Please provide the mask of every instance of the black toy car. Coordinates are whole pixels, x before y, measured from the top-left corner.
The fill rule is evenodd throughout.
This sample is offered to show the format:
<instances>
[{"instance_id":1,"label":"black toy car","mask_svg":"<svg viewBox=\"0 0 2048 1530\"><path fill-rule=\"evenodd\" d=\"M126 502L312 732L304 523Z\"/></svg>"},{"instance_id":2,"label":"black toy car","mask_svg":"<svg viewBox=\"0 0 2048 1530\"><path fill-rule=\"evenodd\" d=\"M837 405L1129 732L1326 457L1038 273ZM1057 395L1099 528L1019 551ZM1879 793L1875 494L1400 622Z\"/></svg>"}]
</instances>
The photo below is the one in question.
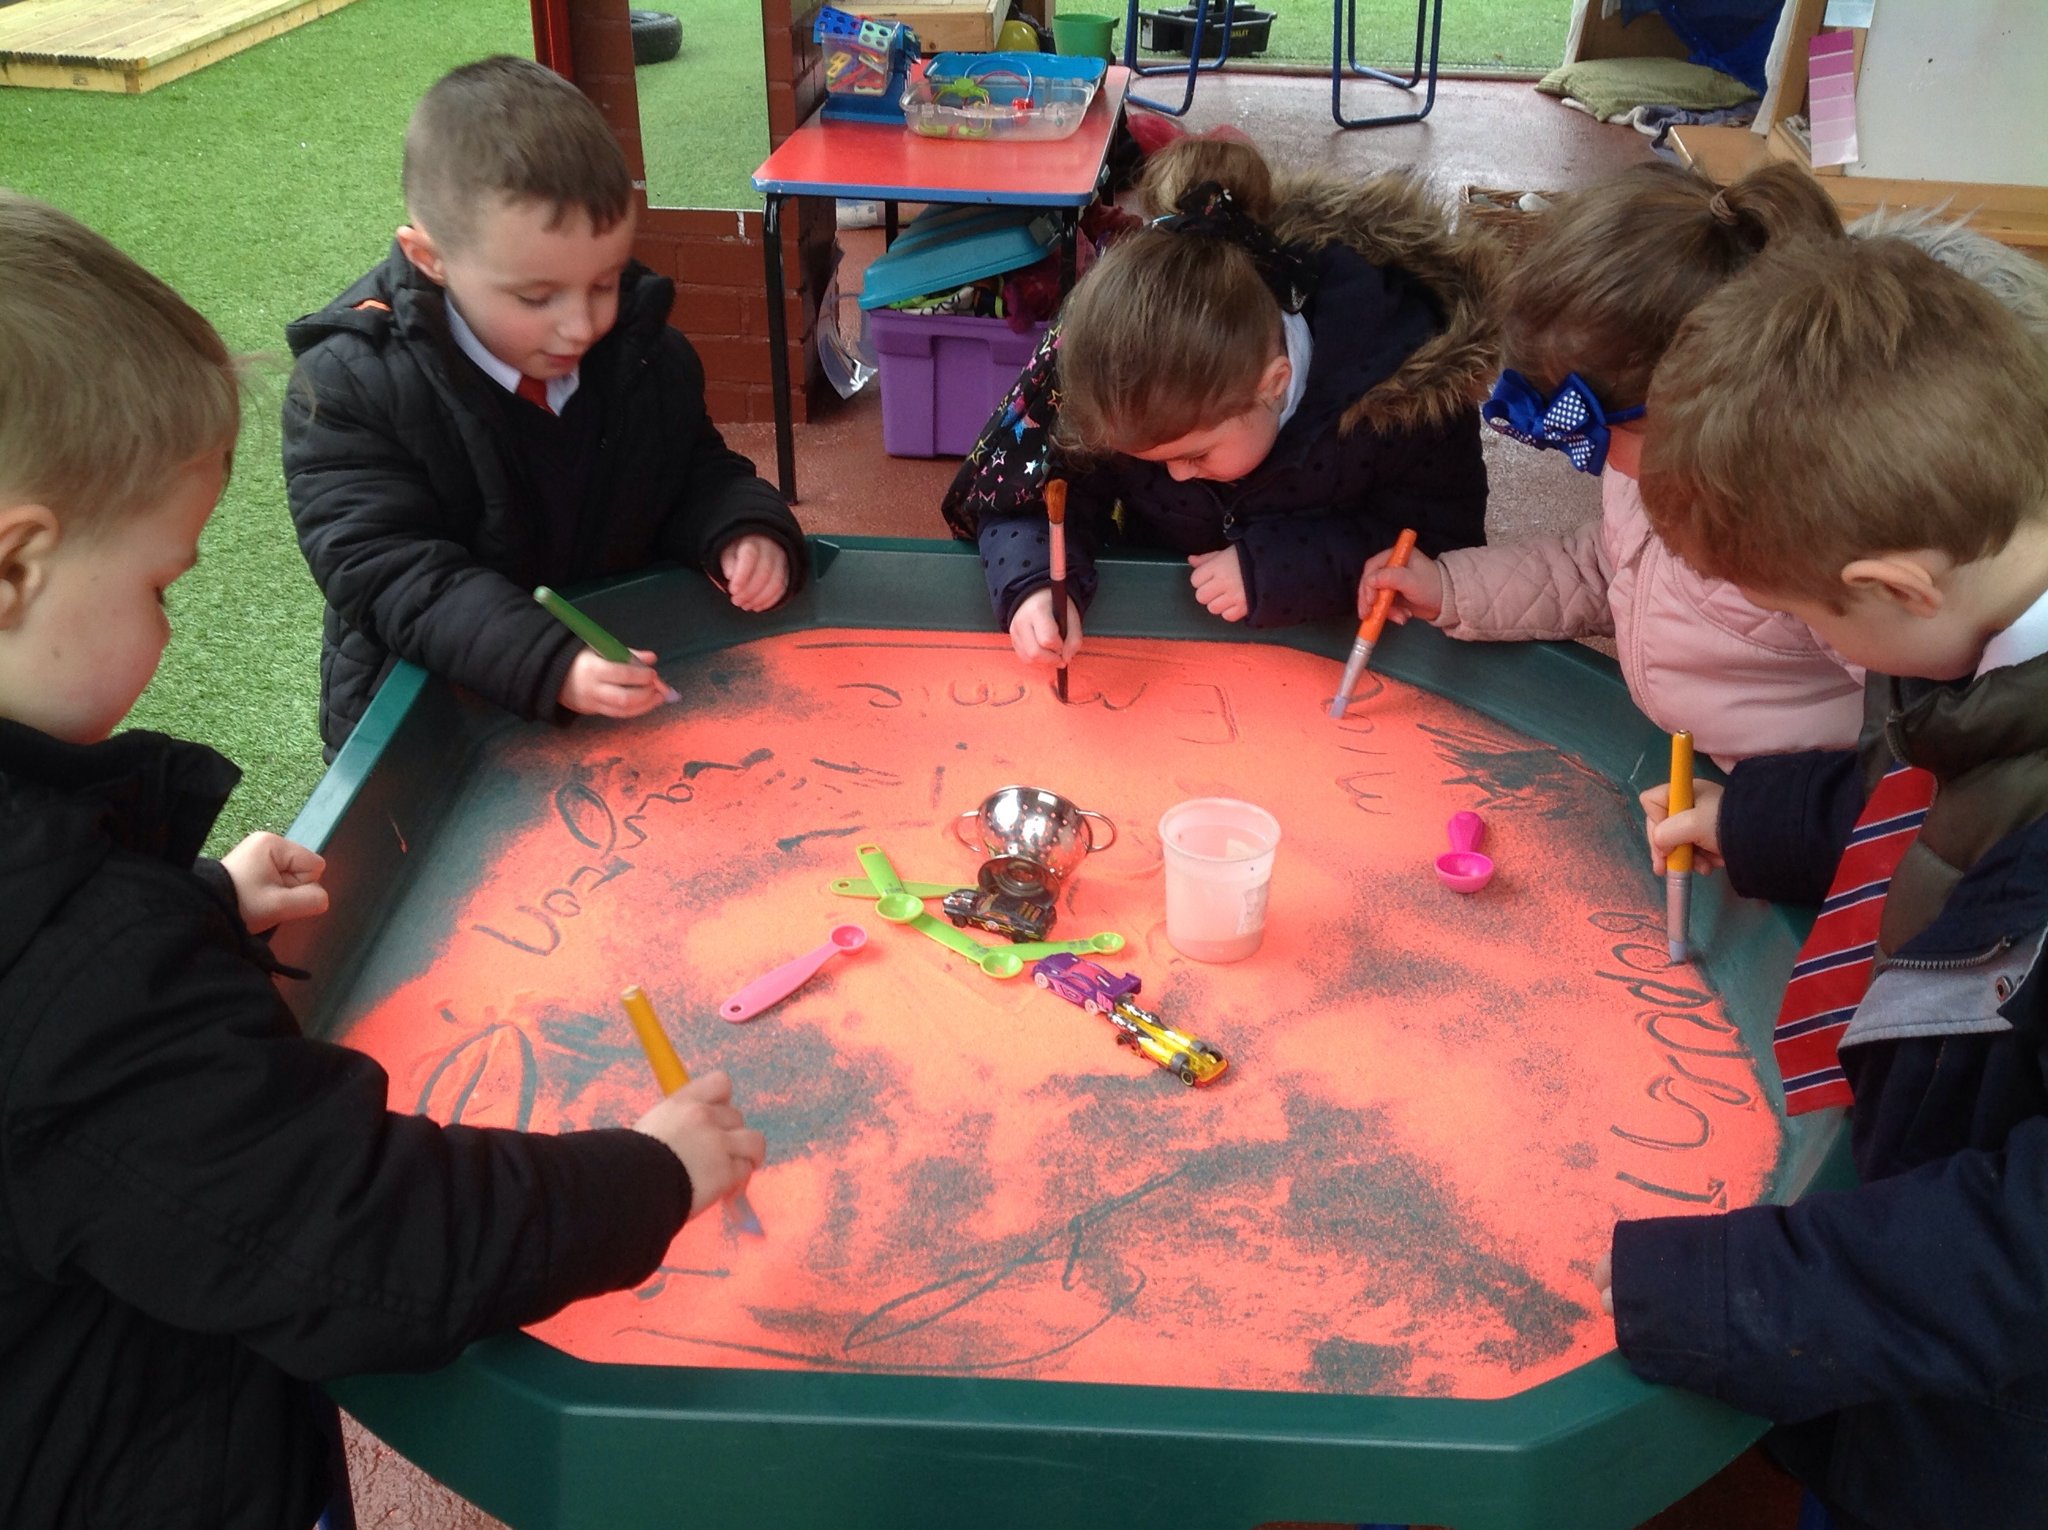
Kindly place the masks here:
<instances>
[{"instance_id":1,"label":"black toy car","mask_svg":"<svg viewBox=\"0 0 2048 1530\"><path fill-rule=\"evenodd\" d=\"M964 927L971 924L1008 937L1015 942L1034 942L1044 939L1054 922L1054 911L1049 901L1030 899L999 891L987 891L976 888L961 888L947 895L942 902L943 911L955 926Z\"/></svg>"}]
</instances>

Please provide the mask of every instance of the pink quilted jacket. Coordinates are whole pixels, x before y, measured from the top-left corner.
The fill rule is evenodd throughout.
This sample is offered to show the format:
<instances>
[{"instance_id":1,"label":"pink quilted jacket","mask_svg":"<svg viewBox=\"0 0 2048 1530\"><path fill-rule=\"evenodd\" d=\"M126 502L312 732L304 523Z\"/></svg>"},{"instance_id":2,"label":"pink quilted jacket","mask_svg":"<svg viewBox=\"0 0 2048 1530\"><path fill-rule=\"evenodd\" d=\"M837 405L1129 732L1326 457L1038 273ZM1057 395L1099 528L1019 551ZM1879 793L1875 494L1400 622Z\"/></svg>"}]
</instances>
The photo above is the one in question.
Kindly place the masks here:
<instances>
[{"instance_id":1,"label":"pink quilted jacket","mask_svg":"<svg viewBox=\"0 0 2048 1530\"><path fill-rule=\"evenodd\" d=\"M1726 768L1752 755L1854 745L1862 719L1862 671L1833 655L1801 621L1751 604L1731 583L1701 577L1660 542L1649 523L1637 482L1611 462L1602 473L1602 517L1565 537L1453 550L1442 555L1443 606L1435 624L1454 638L1473 640L1555 640L1612 635L1630 696L1647 716L1666 732L1689 727L1698 749Z\"/></svg>"}]
</instances>

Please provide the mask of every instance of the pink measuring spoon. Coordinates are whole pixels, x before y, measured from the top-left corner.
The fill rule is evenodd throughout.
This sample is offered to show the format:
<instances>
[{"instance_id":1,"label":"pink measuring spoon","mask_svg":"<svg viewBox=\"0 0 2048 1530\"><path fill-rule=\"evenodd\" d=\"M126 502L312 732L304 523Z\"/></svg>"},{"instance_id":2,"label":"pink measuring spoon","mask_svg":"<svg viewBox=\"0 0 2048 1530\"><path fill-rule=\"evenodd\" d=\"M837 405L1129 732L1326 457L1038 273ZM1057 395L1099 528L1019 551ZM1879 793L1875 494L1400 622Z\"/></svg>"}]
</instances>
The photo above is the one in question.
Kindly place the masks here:
<instances>
[{"instance_id":1,"label":"pink measuring spoon","mask_svg":"<svg viewBox=\"0 0 2048 1530\"><path fill-rule=\"evenodd\" d=\"M808 980L835 954L855 952L867 943L868 937L863 926L853 923L841 923L830 930L827 943L773 970L743 987L721 1005L719 1012L726 1021L737 1023L749 1020L782 1000Z\"/></svg>"},{"instance_id":2,"label":"pink measuring spoon","mask_svg":"<svg viewBox=\"0 0 2048 1530\"><path fill-rule=\"evenodd\" d=\"M1496 869L1493 860L1478 851L1486 833L1483 821L1476 813L1461 810L1448 820L1446 830L1452 849L1437 858L1435 864L1438 877L1445 886L1458 893L1469 894L1479 892L1493 877Z\"/></svg>"}]
</instances>

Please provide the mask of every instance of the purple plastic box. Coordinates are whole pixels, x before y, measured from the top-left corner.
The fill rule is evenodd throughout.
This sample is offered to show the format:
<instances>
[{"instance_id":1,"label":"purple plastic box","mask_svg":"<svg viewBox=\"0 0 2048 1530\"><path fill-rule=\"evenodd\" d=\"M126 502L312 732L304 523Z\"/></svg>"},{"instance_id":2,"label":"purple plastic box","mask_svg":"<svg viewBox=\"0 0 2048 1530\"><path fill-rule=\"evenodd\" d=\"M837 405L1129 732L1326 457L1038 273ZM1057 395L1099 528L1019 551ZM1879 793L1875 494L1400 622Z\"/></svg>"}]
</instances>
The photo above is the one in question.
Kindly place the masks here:
<instances>
[{"instance_id":1,"label":"purple plastic box","mask_svg":"<svg viewBox=\"0 0 2048 1530\"><path fill-rule=\"evenodd\" d=\"M875 308L866 315L878 360L885 452L902 457L964 456L1035 350L1046 326L1018 335L1002 319L915 314Z\"/></svg>"}]
</instances>

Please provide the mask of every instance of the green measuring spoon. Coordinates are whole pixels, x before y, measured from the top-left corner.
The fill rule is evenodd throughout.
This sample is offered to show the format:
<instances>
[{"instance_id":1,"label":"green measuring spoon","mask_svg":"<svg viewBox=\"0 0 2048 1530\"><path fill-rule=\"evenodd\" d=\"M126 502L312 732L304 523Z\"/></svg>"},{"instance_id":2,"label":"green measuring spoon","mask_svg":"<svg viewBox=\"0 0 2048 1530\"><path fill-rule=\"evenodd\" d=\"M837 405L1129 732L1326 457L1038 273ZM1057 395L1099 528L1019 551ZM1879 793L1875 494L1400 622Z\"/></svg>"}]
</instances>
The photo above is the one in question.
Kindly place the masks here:
<instances>
[{"instance_id":1,"label":"green measuring spoon","mask_svg":"<svg viewBox=\"0 0 2048 1530\"><path fill-rule=\"evenodd\" d=\"M985 974L999 979L1016 977L1023 969L1023 960L1009 949L988 947L968 936L945 921L928 913L921 913L907 923L937 942L977 963Z\"/></svg>"},{"instance_id":2,"label":"green measuring spoon","mask_svg":"<svg viewBox=\"0 0 2048 1530\"><path fill-rule=\"evenodd\" d=\"M1126 944L1125 936L1113 931L1106 931L1084 938L1059 942L1018 943L1009 947L1008 951L1022 960L1033 960L1054 954L1067 953L1082 955L1097 953L1112 953L1122 950Z\"/></svg>"},{"instance_id":3,"label":"green measuring spoon","mask_svg":"<svg viewBox=\"0 0 2048 1530\"><path fill-rule=\"evenodd\" d=\"M868 898L879 896L880 890L873 881L863 878L838 878L829 883L829 890L837 895ZM917 882L900 883L904 890L922 899L941 898L967 885L959 883L952 884Z\"/></svg>"},{"instance_id":4,"label":"green measuring spoon","mask_svg":"<svg viewBox=\"0 0 2048 1530\"><path fill-rule=\"evenodd\" d=\"M880 895L876 905L878 916L892 923L911 923L924 913L922 900L905 888L884 851L875 843L856 846L856 855Z\"/></svg>"}]
</instances>

